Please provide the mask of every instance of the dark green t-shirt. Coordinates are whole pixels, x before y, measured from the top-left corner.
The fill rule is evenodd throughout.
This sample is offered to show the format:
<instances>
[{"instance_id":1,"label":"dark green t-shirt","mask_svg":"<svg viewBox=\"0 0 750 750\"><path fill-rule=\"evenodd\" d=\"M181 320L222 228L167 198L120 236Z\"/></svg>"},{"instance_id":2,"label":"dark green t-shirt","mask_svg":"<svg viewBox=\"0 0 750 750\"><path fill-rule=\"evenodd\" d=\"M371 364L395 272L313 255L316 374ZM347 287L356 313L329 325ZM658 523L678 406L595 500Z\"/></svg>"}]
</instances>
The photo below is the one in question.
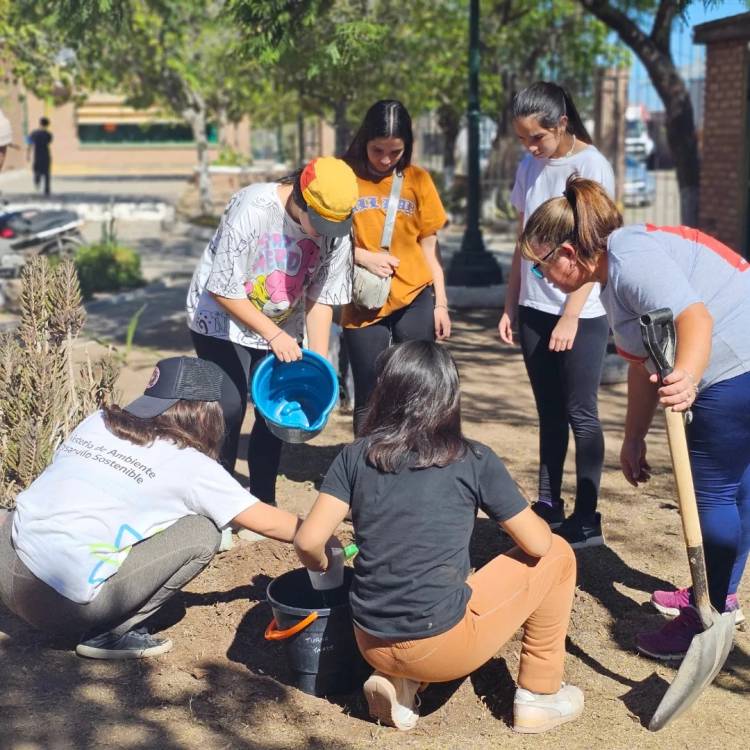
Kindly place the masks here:
<instances>
[{"instance_id":1,"label":"dark green t-shirt","mask_svg":"<svg viewBox=\"0 0 750 750\"><path fill-rule=\"evenodd\" d=\"M412 469L407 466L396 473L382 473L366 462L365 455L366 441L359 440L342 450L330 467L320 490L350 504L359 553L354 562L355 574L350 597L354 622L362 629L380 638L404 640L428 637L450 630L463 616L472 591L466 582L470 570L469 545L478 507L496 521L508 520L528 506L501 460L485 445L474 442L463 458L443 468Z\"/></svg>"}]
</instances>

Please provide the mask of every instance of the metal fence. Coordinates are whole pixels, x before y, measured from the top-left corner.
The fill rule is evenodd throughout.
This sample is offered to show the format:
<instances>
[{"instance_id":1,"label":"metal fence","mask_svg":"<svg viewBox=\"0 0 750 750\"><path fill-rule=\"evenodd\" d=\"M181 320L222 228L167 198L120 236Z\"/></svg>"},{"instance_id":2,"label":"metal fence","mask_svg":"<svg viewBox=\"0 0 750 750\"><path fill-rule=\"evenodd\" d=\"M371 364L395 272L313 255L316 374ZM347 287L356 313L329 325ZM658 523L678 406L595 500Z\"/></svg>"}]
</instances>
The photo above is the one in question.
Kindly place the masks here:
<instances>
[{"instance_id":1,"label":"metal fence","mask_svg":"<svg viewBox=\"0 0 750 750\"><path fill-rule=\"evenodd\" d=\"M623 187L619 199L624 208L625 220L634 223L647 221L663 225L680 224L680 200L673 160L667 143L664 108L643 66L635 59L631 66L624 112L625 161L623 178L617 182ZM510 209L508 199L513 180L514 164L524 155L519 147L514 154L508 152L512 145L495 138L498 129L485 117L480 131L480 167L482 176L483 216L485 220L507 220ZM417 148L416 156L420 163L436 174L447 202L460 214L461 203L460 190L462 141L460 135L456 145L456 167L454 173L446 173L443 163L444 140L434 115L427 114L416 119ZM705 64L705 48L691 43L689 34L685 33L675 38L674 58L690 93L693 104L697 135L700 143L703 122ZM592 134L597 128L590 117L588 123ZM506 150L504 154L492 153L500 147Z\"/></svg>"},{"instance_id":2,"label":"metal fence","mask_svg":"<svg viewBox=\"0 0 750 750\"><path fill-rule=\"evenodd\" d=\"M680 223L680 211L679 194L672 156L667 141L664 107L649 79L647 72L636 59L631 67L628 91L628 102L631 107L641 108L645 114L645 134L650 144L648 154L638 160L629 159L630 172L626 166L624 203L626 220L636 222L648 220L658 224L667 225ZM700 145L703 129L705 77L705 46L693 44L687 27L680 33L673 34L673 58L691 96L697 137ZM637 187L647 196L647 200L641 199ZM645 173L639 162L645 163Z\"/></svg>"}]
</instances>

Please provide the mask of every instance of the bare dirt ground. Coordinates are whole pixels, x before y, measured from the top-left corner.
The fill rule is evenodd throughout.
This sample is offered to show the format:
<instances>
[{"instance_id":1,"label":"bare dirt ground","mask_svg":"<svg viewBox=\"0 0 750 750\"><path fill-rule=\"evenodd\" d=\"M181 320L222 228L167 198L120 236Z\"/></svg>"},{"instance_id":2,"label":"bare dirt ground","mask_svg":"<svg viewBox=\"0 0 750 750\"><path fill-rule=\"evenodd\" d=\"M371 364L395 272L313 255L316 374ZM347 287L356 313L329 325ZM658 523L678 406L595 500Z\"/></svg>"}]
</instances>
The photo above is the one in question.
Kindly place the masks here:
<instances>
[{"instance_id":1,"label":"bare dirt ground","mask_svg":"<svg viewBox=\"0 0 750 750\"><path fill-rule=\"evenodd\" d=\"M634 633L662 622L647 602L653 589L687 582L688 575L663 428L655 427L648 446L655 477L645 489L634 490L622 479L617 462L625 402L623 386L604 386L600 402L608 442L601 505L608 545L579 553L579 580L569 638L566 679L586 691L586 709L581 719L544 736L516 736L509 727L519 642L508 643L493 660L464 680L427 688L418 727L408 735L370 723L360 693L323 700L295 690L281 645L264 642L263 632L272 615L264 597L269 580L298 565L290 547L266 540L255 544L238 540L159 615L163 629L175 642L174 650L160 658L132 663L107 663L78 659L66 645L34 633L0 609L0 748L18 750L87 748L302 749L354 750L361 748L608 748L746 748L750 724L750 635L740 630L725 670L689 714L655 735L646 730L647 721L676 670L639 657L634 650ZM530 497L535 489L537 433L535 411L519 353L501 348L493 333L497 315L487 310L455 315L456 330L449 346L459 362L463 380L465 432L495 448ZM315 498L317 484L337 450L350 439L350 417L338 413L315 441L285 450L279 486L280 505L303 514ZM121 381L124 399L133 397L144 384L154 360L166 350L140 349L132 351ZM471 551L478 567L508 545L487 519L479 519ZM750 586L745 581L740 597L750 605Z\"/></svg>"}]
</instances>

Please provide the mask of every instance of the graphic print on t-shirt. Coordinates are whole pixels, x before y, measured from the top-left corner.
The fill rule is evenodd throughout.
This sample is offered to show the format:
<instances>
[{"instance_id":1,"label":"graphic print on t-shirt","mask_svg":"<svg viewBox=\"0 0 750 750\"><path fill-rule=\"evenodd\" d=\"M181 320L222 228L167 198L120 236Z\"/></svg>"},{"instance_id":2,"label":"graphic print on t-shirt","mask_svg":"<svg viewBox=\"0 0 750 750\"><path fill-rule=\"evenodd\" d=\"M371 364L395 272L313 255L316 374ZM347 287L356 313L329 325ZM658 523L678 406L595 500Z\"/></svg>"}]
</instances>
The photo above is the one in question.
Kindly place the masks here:
<instances>
[{"instance_id":1,"label":"graphic print on t-shirt","mask_svg":"<svg viewBox=\"0 0 750 750\"><path fill-rule=\"evenodd\" d=\"M305 287L318 263L320 254L320 247L310 238L299 239L280 233L262 234L258 241L257 255L250 270L250 276L244 285L249 299L257 309L278 323L282 322L290 316L297 302L303 295Z\"/></svg>"},{"instance_id":2,"label":"graphic print on t-shirt","mask_svg":"<svg viewBox=\"0 0 750 750\"><path fill-rule=\"evenodd\" d=\"M303 338L305 305L299 303L302 297L326 305L345 305L350 299L353 258L350 238L309 237L286 212L279 199L277 183L249 185L230 199L220 224L206 248L192 278L187 300L188 323L191 329L200 334L233 341L244 346L268 349L268 344L263 337L231 316L214 298L249 299L256 308L272 319L296 340Z\"/></svg>"},{"instance_id":3,"label":"graphic print on t-shirt","mask_svg":"<svg viewBox=\"0 0 750 750\"><path fill-rule=\"evenodd\" d=\"M128 524L123 524L118 530L113 544L103 543L97 543L89 545L90 554L99 560L92 570L88 578L88 584L97 585L103 583L117 571L124 561L134 544L143 540L143 536ZM127 537L133 538L126 547L121 546Z\"/></svg>"},{"instance_id":4,"label":"graphic print on t-shirt","mask_svg":"<svg viewBox=\"0 0 750 750\"><path fill-rule=\"evenodd\" d=\"M368 210L380 209L386 213L388 209L389 198L387 197L370 195L372 196L364 196L359 198L353 209L353 214ZM416 210L416 206L414 202L404 198L399 198L397 211L402 214L413 215Z\"/></svg>"}]
</instances>

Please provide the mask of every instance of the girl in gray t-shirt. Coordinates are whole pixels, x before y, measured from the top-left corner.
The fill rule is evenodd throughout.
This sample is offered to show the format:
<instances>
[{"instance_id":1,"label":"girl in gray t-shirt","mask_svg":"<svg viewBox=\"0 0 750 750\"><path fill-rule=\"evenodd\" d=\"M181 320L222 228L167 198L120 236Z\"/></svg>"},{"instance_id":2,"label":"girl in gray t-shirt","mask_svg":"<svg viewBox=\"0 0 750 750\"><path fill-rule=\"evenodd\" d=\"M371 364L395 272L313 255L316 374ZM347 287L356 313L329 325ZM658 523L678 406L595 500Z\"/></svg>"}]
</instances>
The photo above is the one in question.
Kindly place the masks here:
<instances>
[{"instance_id":1,"label":"girl in gray t-shirt","mask_svg":"<svg viewBox=\"0 0 750 750\"><path fill-rule=\"evenodd\" d=\"M568 180L564 196L546 201L531 217L521 239L521 251L549 281L564 291L572 291L594 280L602 284L601 296L619 353L630 362L628 400L625 434L620 457L623 474L634 487L650 478L645 441L657 404L679 411L692 410L694 418L688 429L688 444L704 543L710 598L718 612L736 610L736 621L744 620L736 595L750 547L750 321L750 263L714 238L689 227L659 227L649 224L623 227L621 214L600 186L592 181L573 177ZM637 647L643 654L669 660L683 655L701 626L689 589L653 593L652 602L660 612L678 617L655 633L638 634ZM672 309L678 334L674 369L660 388L641 340L639 318L644 313L663 307Z\"/></svg>"}]
</instances>

